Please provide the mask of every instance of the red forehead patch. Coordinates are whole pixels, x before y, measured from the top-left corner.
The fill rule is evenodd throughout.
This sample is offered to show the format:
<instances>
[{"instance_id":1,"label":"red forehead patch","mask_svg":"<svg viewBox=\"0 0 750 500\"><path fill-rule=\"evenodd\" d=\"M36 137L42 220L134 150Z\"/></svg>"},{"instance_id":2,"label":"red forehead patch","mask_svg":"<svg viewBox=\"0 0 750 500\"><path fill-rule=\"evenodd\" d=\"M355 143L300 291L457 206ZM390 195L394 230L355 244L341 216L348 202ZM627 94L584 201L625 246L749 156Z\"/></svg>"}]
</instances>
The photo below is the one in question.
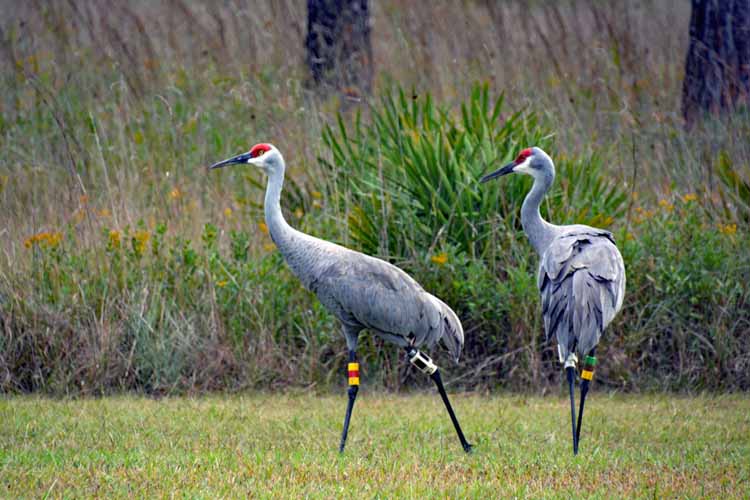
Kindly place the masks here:
<instances>
[{"instance_id":1,"label":"red forehead patch","mask_svg":"<svg viewBox=\"0 0 750 500\"><path fill-rule=\"evenodd\" d=\"M521 163L527 159L527 158L533 154L533 152L531 148L526 148L521 151L515 161L517 163Z\"/></svg>"},{"instance_id":2,"label":"red forehead patch","mask_svg":"<svg viewBox=\"0 0 750 500\"><path fill-rule=\"evenodd\" d=\"M252 147L249 153L252 158L255 158L265 153L271 149L271 145L264 143L259 143Z\"/></svg>"}]
</instances>

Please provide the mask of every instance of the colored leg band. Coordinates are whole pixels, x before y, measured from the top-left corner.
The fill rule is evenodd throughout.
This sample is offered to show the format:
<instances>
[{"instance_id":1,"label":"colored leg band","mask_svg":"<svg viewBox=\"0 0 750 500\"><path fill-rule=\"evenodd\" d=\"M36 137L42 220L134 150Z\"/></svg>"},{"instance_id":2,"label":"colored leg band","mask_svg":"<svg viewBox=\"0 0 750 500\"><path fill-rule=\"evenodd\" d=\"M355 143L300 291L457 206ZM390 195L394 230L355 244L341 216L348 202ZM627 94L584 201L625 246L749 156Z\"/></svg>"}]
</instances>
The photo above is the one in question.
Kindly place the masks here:
<instances>
[{"instance_id":1,"label":"colored leg band","mask_svg":"<svg viewBox=\"0 0 750 500\"><path fill-rule=\"evenodd\" d=\"M434 363L431 358L420 351L416 349L411 348L408 353L409 361L417 368L425 374L430 375L434 373L438 368Z\"/></svg>"},{"instance_id":2,"label":"colored leg band","mask_svg":"<svg viewBox=\"0 0 750 500\"><path fill-rule=\"evenodd\" d=\"M581 375L581 378L587 380L591 381L593 378L596 363L597 359L593 356L585 356L584 363Z\"/></svg>"},{"instance_id":3,"label":"colored leg band","mask_svg":"<svg viewBox=\"0 0 750 500\"><path fill-rule=\"evenodd\" d=\"M348 381L350 386L359 386L359 364L355 362L353 363L348 363Z\"/></svg>"}]
</instances>

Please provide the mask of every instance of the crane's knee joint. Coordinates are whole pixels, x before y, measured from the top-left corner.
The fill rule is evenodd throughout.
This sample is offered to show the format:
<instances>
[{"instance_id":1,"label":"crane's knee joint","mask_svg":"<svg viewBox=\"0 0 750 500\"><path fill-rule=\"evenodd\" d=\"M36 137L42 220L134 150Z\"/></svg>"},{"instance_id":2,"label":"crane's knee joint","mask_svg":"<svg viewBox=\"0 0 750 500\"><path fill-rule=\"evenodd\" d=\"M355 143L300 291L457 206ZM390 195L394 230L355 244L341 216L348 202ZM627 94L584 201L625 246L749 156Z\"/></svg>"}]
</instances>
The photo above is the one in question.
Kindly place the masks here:
<instances>
[{"instance_id":1,"label":"crane's knee joint","mask_svg":"<svg viewBox=\"0 0 750 500\"><path fill-rule=\"evenodd\" d=\"M414 348L409 348L408 351L409 362L422 372L428 375L431 375L436 372L438 368L429 356Z\"/></svg>"},{"instance_id":2,"label":"crane's knee joint","mask_svg":"<svg viewBox=\"0 0 750 500\"><path fill-rule=\"evenodd\" d=\"M591 381L593 378L596 362L596 357L588 355L584 358L584 362L582 371L581 378L585 380Z\"/></svg>"}]
</instances>

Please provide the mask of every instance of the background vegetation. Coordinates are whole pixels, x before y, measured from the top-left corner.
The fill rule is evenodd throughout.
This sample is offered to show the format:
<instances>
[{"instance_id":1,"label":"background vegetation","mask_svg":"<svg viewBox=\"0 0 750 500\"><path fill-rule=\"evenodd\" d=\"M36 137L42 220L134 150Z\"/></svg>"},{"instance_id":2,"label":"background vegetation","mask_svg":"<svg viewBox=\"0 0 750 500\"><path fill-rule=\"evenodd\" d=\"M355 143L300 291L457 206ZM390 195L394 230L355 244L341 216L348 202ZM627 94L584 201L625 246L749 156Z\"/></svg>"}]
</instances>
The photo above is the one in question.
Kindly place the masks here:
<instances>
[{"instance_id":1,"label":"background vegetation","mask_svg":"<svg viewBox=\"0 0 750 500\"><path fill-rule=\"evenodd\" d=\"M750 120L741 114L724 121L709 121L687 133L681 124L679 100L690 4L664 1L433 2L429 5L395 0L373 3L373 46L378 77L372 98L352 91L320 98L306 88L302 49L305 10L302 1L233 2L205 5L182 0L159 2L2 2L0 61L0 391L100 394L127 389L156 393L297 385L326 387L344 383L345 346L337 324L289 273L267 235L260 208L264 180L258 172L237 168L208 175L206 165L266 140L279 146L289 165L283 204L290 222L303 230L392 260L457 310L468 334L465 355L457 367L438 354L454 387L549 388L557 383L559 370L552 347L543 341L535 280L537 260L519 228L518 209L529 180L509 179L479 188L476 178L526 145L542 145L557 160L558 180L544 210L554 222L587 222L613 230L626 260L628 287L624 309L606 333L597 379L611 388L746 389L750 386L749 234L750 204ZM369 337L362 347L364 383L392 388L419 382L393 348Z\"/></svg>"}]
</instances>

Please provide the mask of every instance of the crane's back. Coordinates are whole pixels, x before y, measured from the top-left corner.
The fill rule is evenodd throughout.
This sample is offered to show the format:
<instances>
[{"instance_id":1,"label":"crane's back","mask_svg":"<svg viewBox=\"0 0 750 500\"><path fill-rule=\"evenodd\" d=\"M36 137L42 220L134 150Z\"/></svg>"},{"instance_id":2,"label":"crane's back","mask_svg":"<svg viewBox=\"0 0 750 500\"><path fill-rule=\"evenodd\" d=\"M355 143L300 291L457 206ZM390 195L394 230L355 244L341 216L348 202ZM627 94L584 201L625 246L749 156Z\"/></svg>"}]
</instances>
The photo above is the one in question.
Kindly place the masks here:
<instances>
[{"instance_id":1,"label":"crane's back","mask_svg":"<svg viewBox=\"0 0 750 500\"><path fill-rule=\"evenodd\" d=\"M425 291L417 282L401 269L387 262L294 230L291 234L274 240L292 271L301 281L306 288L316 294L322 304L344 324L354 329L367 329L398 345L431 346L442 338L455 360L459 358L464 340L463 329L457 315L444 302Z\"/></svg>"}]
</instances>

